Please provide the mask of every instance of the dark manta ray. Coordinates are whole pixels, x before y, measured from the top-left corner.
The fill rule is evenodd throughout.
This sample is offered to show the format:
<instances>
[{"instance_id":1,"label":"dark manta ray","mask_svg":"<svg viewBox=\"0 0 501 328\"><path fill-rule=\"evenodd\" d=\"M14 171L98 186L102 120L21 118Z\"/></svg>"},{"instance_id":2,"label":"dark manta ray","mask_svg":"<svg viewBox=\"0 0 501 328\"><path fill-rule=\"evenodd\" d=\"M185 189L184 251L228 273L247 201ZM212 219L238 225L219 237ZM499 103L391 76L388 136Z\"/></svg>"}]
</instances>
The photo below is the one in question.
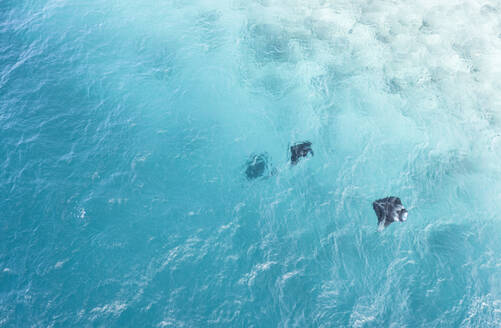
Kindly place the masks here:
<instances>
[{"instance_id":1,"label":"dark manta ray","mask_svg":"<svg viewBox=\"0 0 501 328\"><path fill-rule=\"evenodd\" d=\"M407 218L408 211L404 208L399 197L388 197L386 198L380 199L373 202L373 208L378 218L378 222L380 229L384 228L388 226L394 222L405 222Z\"/></svg>"},{"instance_id":2,"label":"dark manta ray","mask_svg":"<svg viewBox=\"0 0 501 328\"><path fill-rule=\"evenodd\" d=\"M249 158L246 163L246 168L245 172L247 179L251 180L270 175L270 171L269 160L268 156L265 152L261 154L252 154Z\"/></svg>"},{"instance_id":3,"label":"dark manta ray","mask_svg":"<svg viewBox=\"0 0 501 328\"><path fill-rule=\"evenodd\" d=\"M307 157L310 153L313 157L313 151L311 147L312 143L308 141L304 141L306 142L297 143L293 145L290 147L291 163L292 165L296 165L302 157Z\"/></svg>"}]
</instances>

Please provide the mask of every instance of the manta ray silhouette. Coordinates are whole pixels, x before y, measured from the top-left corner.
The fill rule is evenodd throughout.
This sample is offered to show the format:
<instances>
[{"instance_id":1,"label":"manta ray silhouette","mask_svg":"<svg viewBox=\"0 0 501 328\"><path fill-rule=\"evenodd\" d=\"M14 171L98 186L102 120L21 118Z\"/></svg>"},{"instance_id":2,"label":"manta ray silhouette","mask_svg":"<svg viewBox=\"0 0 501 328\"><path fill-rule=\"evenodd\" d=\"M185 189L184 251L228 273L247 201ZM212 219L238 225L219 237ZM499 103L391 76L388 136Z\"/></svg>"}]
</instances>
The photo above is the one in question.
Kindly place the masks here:
<instances>
[{"instance_id":1,"label":"manta ray silhouette","mask_svg":"<svg viewBox=\"0 0 501 328\"><path fill-rule=\"evenodd\" d=\"M251 154L249 158L246 163L246 167L245 174L248 180L253 180L262 177L269 174L270 170L269 163L269 157L265 152L260 154Z\"/></svg>"},{"instance_id":2,"label":"manta ray silhouette","mask_svg":"<svg viewBox=\"0 0 501 328\"><path fill-rule=\"evenodd\" d=\"M378 223L381 228L385 228L394 222L405 222L407 218L408 211L404 208L400 199L401 198L391 196L386 198L380 199L373 202L373 208L378 218Z\"/></svg>"},{"instance_id":3,"label":"manta ray silhouette","mask_svg":"<svg viewBox=\"0 0 501 328\"><path fill-rule=\"evenodd\" d=\"M291 163L292 165L296 165L302 157L307 157L310 153L312 157L314 155L313 151L311 147L312 143L308 141L297 143L290 147Z\"/></svg>"}]
</instances>

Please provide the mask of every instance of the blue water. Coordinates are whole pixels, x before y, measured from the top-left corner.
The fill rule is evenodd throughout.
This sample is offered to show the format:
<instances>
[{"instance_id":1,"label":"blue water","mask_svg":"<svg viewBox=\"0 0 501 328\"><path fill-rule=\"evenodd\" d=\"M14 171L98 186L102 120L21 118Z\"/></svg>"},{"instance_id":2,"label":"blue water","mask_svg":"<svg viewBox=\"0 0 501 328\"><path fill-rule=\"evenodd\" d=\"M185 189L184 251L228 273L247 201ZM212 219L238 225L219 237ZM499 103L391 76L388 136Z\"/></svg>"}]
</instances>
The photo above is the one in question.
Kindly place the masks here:
<instances>
[{"instance_id":1,"label":"blue water","mask_svg":"<svg viewBox=\"0 0 501 328\"><path fill-rule=\"evenodd\" d=\"M0 327L501 327L501 64L501 2L453 1L441 4L428 1L210 0L80 1L58 0L0 0ZM406 223L395 223L379 233L371 201L388 196L399 196L410 213ZM266 152L277 174L249 182L243 173L250 154ZM289 144L311 140L314 156L292 167L286 158Z\"/></svg>"}]
</instances>

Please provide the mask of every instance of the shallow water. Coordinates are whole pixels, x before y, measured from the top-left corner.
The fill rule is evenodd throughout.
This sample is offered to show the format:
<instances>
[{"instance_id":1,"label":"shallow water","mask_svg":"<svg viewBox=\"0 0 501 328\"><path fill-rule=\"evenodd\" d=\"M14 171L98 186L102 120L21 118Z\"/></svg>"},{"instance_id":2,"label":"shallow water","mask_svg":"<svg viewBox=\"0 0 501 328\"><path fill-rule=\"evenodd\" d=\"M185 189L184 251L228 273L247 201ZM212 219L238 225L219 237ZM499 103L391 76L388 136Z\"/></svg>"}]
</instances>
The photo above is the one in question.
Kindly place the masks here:
<instances>
[{"instance_id":1,"label":"shallow water","mask_svg":"<svg viewBox=\"0 0 501 328\"><path fill-rule=\"evenodd\" d=\"M139 327L499 327L501 323L501 165L501 1L423 1L240 0L84 1L0 0L0 327L70 327L74 326ZM399 196L409 211L408 220L379 232L371 201L391 195ZM267 153L275 174L249 182L245 175L245 164L251 154ZM314 156L292 167L287 161L287 149L293 142L311 140Z\"/></svg>"}]
</instances>

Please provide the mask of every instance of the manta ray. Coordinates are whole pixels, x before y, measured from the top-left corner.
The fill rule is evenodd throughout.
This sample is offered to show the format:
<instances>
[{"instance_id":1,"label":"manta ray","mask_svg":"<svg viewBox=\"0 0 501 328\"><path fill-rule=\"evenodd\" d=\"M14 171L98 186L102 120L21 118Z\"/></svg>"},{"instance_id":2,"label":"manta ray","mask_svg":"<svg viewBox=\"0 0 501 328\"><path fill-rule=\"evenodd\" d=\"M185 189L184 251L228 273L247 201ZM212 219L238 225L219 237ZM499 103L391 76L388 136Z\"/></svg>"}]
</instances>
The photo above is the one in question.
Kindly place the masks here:
<instances>
[{"instance_id":1,"label":"manta ray","mask_svg":"<svg viewBox=\"0 0 501 328\"><path fill-rule=\"evenodd\" d=\"M373 202L373 208L378 218L378 222L380 229L384 229L392 223L395 222L405 222L407 218L408 211L404 208L400 199L401 198L391 196L386 198L380 199Z\"/></svg>"},{"instance_id":2,"label":"manta ray","mask_svg":"<svg viewBox=\"0 0 501 328\"><path fill-rule=\"evenodd\" d=\"M312 157L314 155L313 151L311 147L312 143L308 141L304 142L296 143L290 147L291 165L296 165L302 157L306 157L311 154Z\"/></svg>"}]
</instances>

